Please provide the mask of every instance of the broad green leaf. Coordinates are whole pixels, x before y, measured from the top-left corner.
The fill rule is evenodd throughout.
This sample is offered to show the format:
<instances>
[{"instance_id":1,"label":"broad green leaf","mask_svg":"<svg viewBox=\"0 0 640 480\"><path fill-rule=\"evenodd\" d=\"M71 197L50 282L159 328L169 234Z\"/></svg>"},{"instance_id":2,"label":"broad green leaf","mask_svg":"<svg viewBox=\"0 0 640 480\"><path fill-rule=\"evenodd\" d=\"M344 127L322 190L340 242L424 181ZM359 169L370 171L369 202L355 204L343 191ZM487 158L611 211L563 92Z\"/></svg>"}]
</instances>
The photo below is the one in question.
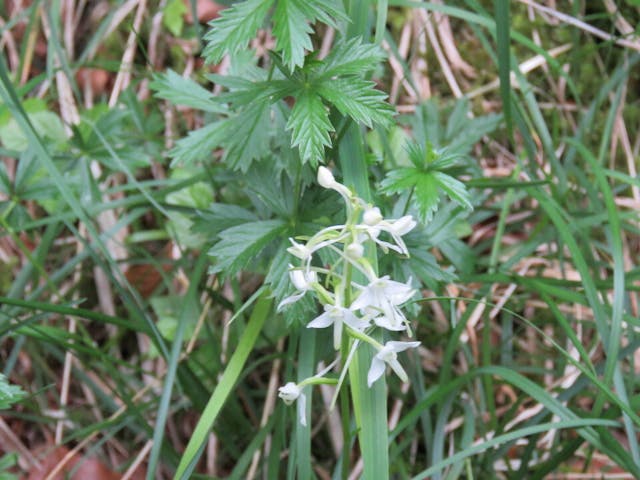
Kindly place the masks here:
<instances>
[{"instance_id":1,"label":"broad green leaf","mask_svg":"<svg viewBox=\"0 0 640 480\"><path fill-rule=\"evenodd\" d=\"M201 110L221 113L226 111L226 108L214 100L213 94L192 80L181 76L171 69L166 72L167 73L154 75L154 79L150 84L150 88L155 91L156 97L168 100L174 104L187 106Z\"/></svg>"},{"instance_id":2,"label":"broad green leaf","mask_svg":"<svg viewBox=\"0 0 640 480\"><path fill-rule=\"evenodd\" d=\"M218 63L226 52L232 54L244 50L249 42L254 36L263 23L268 12L275 0L245 0L223 10L218 18L211 23L211 29L203 38L209 42L204 50L203 55L208 63Z\"/></svg>"},{"instance_id":3,"label":"broad green leaf","mask_svg":"<svg viewBox=\"0 0 640 480\"><path fill-rule=\"evenodd\" d=\"M342 78L333 80L329 80L321 84L318 90L319 94L338 109L344 115L349 116L357 122L365 125L370 128L376 123L386 126L390 124L391 119L395 111L392 106L385 102L387 94L373 88L376 83L359 78Z\"/></svg>"},{"instance_id":4,"label":"broad green leaf","mask_svg":"<svg viewBox=\"0 0 640 480\"><path fill-rule=\"evenodd\" d=\"M55 144L60 144L66 141L67 135L60 119L55 113L47 111L37 111L39 112L29 113L28 117L35 130L41 137L53 142ZM0 127L0 142L8 149L22 152L26 150L29 145L27 136L15 120L12 117L8 122Z\"/></svg>"},{"instance_id":5,"label":"broad green leaf","mask_svg":"<svg viewBox=\"0 0 640 480\"><path fill-rule=\"evenodd\" d=\"M286 127L286 129L292 131L292 147L298 147L300 151L300 155L303 162L309 161L314 165L318 164L324 157L324 147L331 146L331 142L329 132L335 131L330 122L327 109L321 100L319 96L305 89L302 94L297 97Z\"/></svg>"},{"instance_id":6,"label":"broad green leaf","mask_svg":"<svg viewBox=\"0 0 640 480\"><path fill-rule=\"evenodd\" d=\"M183 16L187 11L187 7L183 1L184 0L169 0L163 10L163 16L162 18L164 26L175 36L179 36L182 32L184 21Z\"/></svg>"},{"instance_id":7,"label":"broad green leaf","mask_svg":"<svg viewBox=\"0 0 640 480\"><path fill-rule=\"evenodd\" d=\"M287 222L279 219L252 222L229 228L220 234L221 240L210 249L209 255L215 257L216 263L212 268L212 272L223 272L227 275L232 275L242 269L264 249L269 243L284 233L288 227Z\"/></svg>"},{"instance_id":8,"label":"broad green leaf","mask_svg":"<svg viewBox=\"0 0 640 480\"><path fill-rule=\"evenodd\" d=\"M10 384L4 375L0 373L0 410L8 409L15 403L19 402L23 398L26 396L26 392L23 391L19 386Z\"/></svg>"}]
</instances>

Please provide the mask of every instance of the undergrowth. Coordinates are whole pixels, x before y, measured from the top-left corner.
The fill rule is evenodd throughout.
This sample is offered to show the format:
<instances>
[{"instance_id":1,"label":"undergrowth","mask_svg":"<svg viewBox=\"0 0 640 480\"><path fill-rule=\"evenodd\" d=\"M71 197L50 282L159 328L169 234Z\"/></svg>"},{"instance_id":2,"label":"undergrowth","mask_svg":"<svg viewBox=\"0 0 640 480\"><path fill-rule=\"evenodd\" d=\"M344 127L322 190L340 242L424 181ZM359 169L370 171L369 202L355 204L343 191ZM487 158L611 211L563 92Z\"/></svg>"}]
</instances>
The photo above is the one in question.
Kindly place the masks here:
<instances>
[{"instance_id":1,"label":"undergrowth","mask_svg":"<svg viewBox=\"0 0 640 480\"><path fill-rule=\"evenodd\" d=\"M638 113L639 5L634 0L594 2L347 0L245 0L237 2L98 2L93 5L66 1L3 5L0 74L0 410L0 478L241 478L443 479L640 478L639 428L638 211L640 204Z\"/></svg>"}]
</instances>

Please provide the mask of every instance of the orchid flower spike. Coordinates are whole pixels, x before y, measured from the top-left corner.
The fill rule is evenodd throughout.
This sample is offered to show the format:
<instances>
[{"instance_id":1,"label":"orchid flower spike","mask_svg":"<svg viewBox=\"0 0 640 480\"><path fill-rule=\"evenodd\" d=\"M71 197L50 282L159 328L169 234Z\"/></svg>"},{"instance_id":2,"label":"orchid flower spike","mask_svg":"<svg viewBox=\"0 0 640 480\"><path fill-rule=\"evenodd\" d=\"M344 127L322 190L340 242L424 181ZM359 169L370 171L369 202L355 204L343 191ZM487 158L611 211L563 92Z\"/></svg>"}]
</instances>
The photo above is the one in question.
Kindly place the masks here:
<instances>
[{"instance_id":1,"label":"orchid flower spike","mask_svg":"<svg viewBox=\"0 0 640 480\"><path fill-rule=\"evenodd\" d=\"M415 348L419 346L421 342L410 342L388 341L378 352L373 358L368 374L367 381L369 387L382 376L388 364L403 382L408 381L407 374L397 359L397 353L401 352L410 348Z\"/></svg>"}]
</instances>

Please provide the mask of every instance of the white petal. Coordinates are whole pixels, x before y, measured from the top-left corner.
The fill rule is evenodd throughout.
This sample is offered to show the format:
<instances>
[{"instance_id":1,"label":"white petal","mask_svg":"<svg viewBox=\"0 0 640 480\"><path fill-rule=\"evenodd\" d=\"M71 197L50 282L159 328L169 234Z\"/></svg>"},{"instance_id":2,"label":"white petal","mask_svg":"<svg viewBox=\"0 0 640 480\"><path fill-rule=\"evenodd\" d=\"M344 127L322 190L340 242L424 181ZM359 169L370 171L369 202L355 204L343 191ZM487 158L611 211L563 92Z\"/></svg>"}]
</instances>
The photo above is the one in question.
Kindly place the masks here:
<instances>
[{"instance_id":1,"label":"white petal","mask_svg":"<svg viewBox=\"0 0 640 480\"><path fill-rule=\"evenodd\" d=\"M390 347L393 351L397 352L401 352L410 348L415 348L419 346L421 342L416 341L414 342L391 341L390 341L385 343L385 347Z\"/></svg>"},{"instance_id":2,"label":"white petal","mask_svg":"<svg viewBox=\"0 0 640 480\"><path fill-rule=\"evenodd\" d=\"M305 291L301 292L285 298L280 302L277 308L278 313L279 312L287 305L297 302L303 295L304 297Z\"/></svg>"},{"instance_id":3,"label":"white petal","mask_svg":"<svg viewBox=\"0 0 640 480\"><path fill-rule=\"evenodd\" d=\"M303 427L307 427L306 414L306 397L304 394L300 394L297 404L300 422Z\"/></svg>"},{"instance_id":4,"label":"white petal","mask_svg":"<svg viewBox=\"0 0 640 480\"><path fill-rule=\"evenodd\" d=\"M387 280L384 287L384 294L386 298L388 298L391 303L395 305L399 305L407 301L415 294L415 290L409 285L395 281Z\"/></svg>"},{"instance_id":5,"label":"white petal","mask_svg":"<svg viewBox=\"0 0 640 480\"><path fill-rule=\"evenodd\" d=\"M371 289L367 287L360 294L355 301L351 303L350 310L362 310L370 306L374 305L375 299L374 295L371 294Z\"/></svg>"},{"instance_id":6,"label":"white petal","mask_svg":"<svg viewBox=\"0 0 640 480\"><path fill-rule=\"evenodd\" d=\"M358 330L364 330L364 328L368 327L370 322L367 320L359 318L351 311L347 309L343 309L343 322L353 329Z\"/></svg>"},{"instance_id":7,"label":"white petal","mask_svg":"<svg viewBox=\"0 0 640 480\"><path fill-rule=\"evenodd\" d=\"M375 356L372 360L371 366L367 378L368 386L371 387L374 382L382 376L385 370L386 366L385 362Z\"/></svg>"},{"instance_id":8,"label":"white petal","mask_svg":"<svg viewBox=\"0 0 640 480\"><path fill-rule=\"evenodd\" d=\"M396 220L391 224L391 228L390 233L394 233L401 236L406 234L410 231L415 227L417 223L410 214L408 215Z\"/></svg>"},{"instance_id":9,"label":"white petal","mask_svg":"<svg viewBox=\"0 0 640 480\"><path fill-rule=\"evenodd\" d=\"M340 350L342 341L342 339L343 323L341 319L336 319L334 323L333 340L334 349L336 350Z\"/></svg>"},{"instance_id":10,"label":"white petal","mask_svg":"<svg viewBox=\"0 0 640 480\"><path fill-rule=\"evenodd\" d=\"M408 378L406 373L401 365L398 361L397 359L392 359L387 362L392 369L396 374L403 382L407 382Z\"/></svg>"},{"instance_id":11,"label":"white petal","mask_svg":"<svg viewBox=\"0 0 640 480\"><path fill-rule=\"evenodd\" d=\"M375 324L381 327L391 331L401 331L406 330L407 326L404 322L391 321L386 315L381 315L374 318L373 320Z\"/></svg>"},{"instance_id":12,"label":"white petal","mask_svg":"<svg viewBox=\"0 0 640 480\"><path fill-rule=\"evenodd\" d=\"M313 320L308 324L307 323L307 328L325 328L329 326L334 323L334 319L328 312L324 312Z\"/></svg>"}]
</instances>

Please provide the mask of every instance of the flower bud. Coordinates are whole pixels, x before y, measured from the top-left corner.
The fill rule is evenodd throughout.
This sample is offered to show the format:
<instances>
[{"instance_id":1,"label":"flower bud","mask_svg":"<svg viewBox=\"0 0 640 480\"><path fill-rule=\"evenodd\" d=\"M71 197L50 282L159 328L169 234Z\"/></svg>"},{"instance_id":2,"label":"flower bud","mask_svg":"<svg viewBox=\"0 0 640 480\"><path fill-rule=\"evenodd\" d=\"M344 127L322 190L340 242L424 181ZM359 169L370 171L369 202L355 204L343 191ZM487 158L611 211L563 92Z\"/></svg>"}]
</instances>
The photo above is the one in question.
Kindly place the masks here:
<instances>
[{"instance_id":1,"label":"flower bud","mask_svg":"<svg viewBox=\"0 0 640 480\"><path fill-rule=\"evenodd\" d=\"M357 260L363 257L364 251L364 247L359 242L355 242L348 245L345 250L347 257L353 260Z\"/></svg>"},{"instance_id":2,"label":"flower bud","mask_svg":"<svg viewBox=\"0 0 640 480\"><path fill-rule=\"evenodd\" d=\"M366 225L371 226L375 226L383 220L383 217L378 207L371 207L364 211L363 217L363 221Z\"/></svg>"},{"instance_id":3,"label":"flower bud","mask_svg":"<svg viewBox=\"0 0 640 480\"><path fill-rule=\"evenodd\" d=\"M317 180L320 185L325 188L331 189L335 188L336 183L337 183L333 175L329 169L321 165L318 170L317 176Z\"/></svg>"},{"instance_id":4,"label":"flower bud","mask_svg":"<svg viewBox=\"0 0 640 480\"><path fill-rule=\"evenodd\" d=\"M293 382L289 382L278 389L278 396L284 401L286 405L290 405L297 400L300 395L301 395L302 389L297 385Z\"/></svg>"}]
</instances>

